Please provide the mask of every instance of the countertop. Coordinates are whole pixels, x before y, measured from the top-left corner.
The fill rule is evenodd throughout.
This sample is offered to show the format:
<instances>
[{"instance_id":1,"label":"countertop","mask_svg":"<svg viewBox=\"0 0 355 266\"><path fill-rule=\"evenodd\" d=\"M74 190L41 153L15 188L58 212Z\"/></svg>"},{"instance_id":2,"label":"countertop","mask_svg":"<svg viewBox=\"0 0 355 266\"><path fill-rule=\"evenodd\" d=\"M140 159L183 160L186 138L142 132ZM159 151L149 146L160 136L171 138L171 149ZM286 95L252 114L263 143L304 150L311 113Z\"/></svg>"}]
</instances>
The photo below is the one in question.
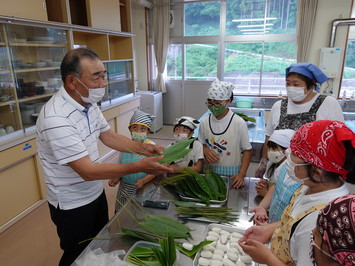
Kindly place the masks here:
<instances>
[{"instance_id":1,"label":"countertop","mask_svg":"<svg viewBox=\"0 0 355 266\"><path fill-rule=\"evenodd\" d=\"M122 238L120 234L120 226L125 228L136 229L140 228L131 216L132 215L139 220L143 218L145 212L155 215L160 215L169 217L174 219L178 219L175 210L175 205L170 203L168 210L149 208L142 208L142 210L135 210L130 203L114 216L99 233L95 240L94 239L77 259L78 260L84 257L89 251L93 251L99 248L106 253L116 250L123 250L127 252L129 249L137 240ZM256 206L255 198L257 194L255 190L255 183L260 179L247 177L245 179L246 186L241 189L236 189L230 188L227 202L227 206L236 210L239 214L239 220L232 225L243 230L248 228L253 224L248 220L253 216L247 212ZM179 199L178 195L167 186L161 187L158 180L154 180L147 184L141 189L137 191L136 198L140 203L148 199L153 200L168 200ZM192 239L188 240L191 244L196 244L202 241L207 227L209 223L189 220L184 220L184 223L193 230L191 233ZM182 253L178 265L185 266L192 265L192 260ZM77 265L75 262L73 265Z\"/></svg>"}]
</instances>

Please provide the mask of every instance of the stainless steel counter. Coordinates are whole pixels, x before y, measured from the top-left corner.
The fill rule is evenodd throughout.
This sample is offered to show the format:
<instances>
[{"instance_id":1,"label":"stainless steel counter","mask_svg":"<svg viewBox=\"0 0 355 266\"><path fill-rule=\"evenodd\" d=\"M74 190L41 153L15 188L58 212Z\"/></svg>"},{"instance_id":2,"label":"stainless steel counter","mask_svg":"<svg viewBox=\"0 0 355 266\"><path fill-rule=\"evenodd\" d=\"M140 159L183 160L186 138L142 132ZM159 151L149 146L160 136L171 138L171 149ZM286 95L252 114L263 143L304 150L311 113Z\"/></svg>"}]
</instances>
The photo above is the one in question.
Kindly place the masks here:
<instances>
[{"instance_id":1,"label":"stainless steel counter","mask_svg":"<svg viewBox=\"0 0 355 266\"><path fill-rule=\"evenodd\" d=\"M175 209L175 205L170 203L168 210L149 208L143 208L143 210L135 210L130 203L114 216L102 230L98 234L97 239L93 240L78 258L84 257L88 250L93 251L100 248L106 253L116 250L124 250L127 252L132 245L137 241L136 239L122 238L120 231L120 227L135 229L139 229L137 224L131 216L134 215L135 219L140 220L145 216L144 211L154 215L160 215L176 219L178 219ZM252 216L247 212L256 206L255 198L257 194L255 190L255 183L260 179L245 177L246 186L241 189L230 189L228 197L227 206L234 209L240 214L238 222L233 223L234 226L244 230L253 225L249 220ZM159 180L155 180L145 185L145 187L137 191L136 197L138 202L142 202L148 199L153 200L168 200L179 199L177 194L171 188L159 186ZM208 223L188 220L181 220L194 231L191 232L192 239L189 239L189 243L196 244L203 240L204 234ZM181 255L178 265L185 266L192 265L192 260L184 255Z\"/></svg>"}]
</instances>

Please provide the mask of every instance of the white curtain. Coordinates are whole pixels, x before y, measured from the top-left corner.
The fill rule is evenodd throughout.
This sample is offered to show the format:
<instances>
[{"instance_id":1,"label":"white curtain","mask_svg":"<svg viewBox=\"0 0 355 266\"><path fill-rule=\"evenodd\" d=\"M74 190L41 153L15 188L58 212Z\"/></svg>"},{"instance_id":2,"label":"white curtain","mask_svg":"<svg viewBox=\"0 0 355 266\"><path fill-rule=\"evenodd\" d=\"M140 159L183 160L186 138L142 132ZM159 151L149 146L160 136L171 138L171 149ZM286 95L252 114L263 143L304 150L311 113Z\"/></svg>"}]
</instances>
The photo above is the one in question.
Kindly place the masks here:
<instances>
[{"instance_id":1,"label":"white curtain","mask_svg":"<svg viewBox=\"0 0 355 266\"><path fill-rule=\"evenodd\" d=\"M314 27L315 18L316 18L318 0L298 0L297 15L297 62L308 62L309 58L309 53Z\"/></svg>"},{"instance_id":2,"label":"white curtain","mask_svg":"<svg viewBox=\"0 0 355 266\"><path fill-rule=\"evenodd\" d=\"M170 10L170 0L154 0L153 8L152 13L153 11L153 25L152 29L154 50L155 55L157 64L158 75L157 76L157 90L166 93L166 88L164 79L163 74L165 66L167 53L168 49L169 39Z\"/></svg>"}]
</instances>

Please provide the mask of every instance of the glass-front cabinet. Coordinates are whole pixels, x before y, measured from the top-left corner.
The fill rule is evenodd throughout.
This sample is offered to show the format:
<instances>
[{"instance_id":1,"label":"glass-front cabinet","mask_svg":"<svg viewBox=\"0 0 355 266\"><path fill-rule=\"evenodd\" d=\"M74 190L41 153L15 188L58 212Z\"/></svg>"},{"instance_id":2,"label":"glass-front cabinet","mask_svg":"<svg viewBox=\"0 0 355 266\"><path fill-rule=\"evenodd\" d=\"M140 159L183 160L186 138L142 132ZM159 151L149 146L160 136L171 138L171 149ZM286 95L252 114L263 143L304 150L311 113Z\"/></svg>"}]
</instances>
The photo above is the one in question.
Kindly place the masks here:
<instances>
[{"instance_id":1,"label":"glass-front cabinet","mask_svg":"<svg viewBox=\"0 0 355 266\"><path fill-rule=\"evenodd\" d=\"M6 24L1 25L1 37L0 46L1 50L0 65L0 139L6 135L20 130L24 132L29 128L35 125L36 119L42 107L45 103L62 85L60 71L60 65L62 59L68 50L69 45L67 30L40 27Z\"/></svg>"},{"instance_id":2,"label":"glass-front cabinet","mask_svg":"<svg viewBox=\"0 0 355 266\"><path fill-rule=\"evenodd\" d=\"M116 61L104 62L107 73L107 92L103 98L102 102L109 102L123 96L130 94L134 92L132 78L132 66L133 68L132 60L114 60Z\"/></svg>"},{"instance_id":3,"label":"glass-front cabinet","mask_svg":"<svg viewBox=\"0 0 355 266\"><path fill-rule=\"evenodd\" d=\"M17 101L16 89L15 86L14 77L12 73L10 52L7 43L7 38L5 29L4 25L0 25L0 138L17 130L21 129L21 125L19 107Z\"/></svg>"}]
</instances>

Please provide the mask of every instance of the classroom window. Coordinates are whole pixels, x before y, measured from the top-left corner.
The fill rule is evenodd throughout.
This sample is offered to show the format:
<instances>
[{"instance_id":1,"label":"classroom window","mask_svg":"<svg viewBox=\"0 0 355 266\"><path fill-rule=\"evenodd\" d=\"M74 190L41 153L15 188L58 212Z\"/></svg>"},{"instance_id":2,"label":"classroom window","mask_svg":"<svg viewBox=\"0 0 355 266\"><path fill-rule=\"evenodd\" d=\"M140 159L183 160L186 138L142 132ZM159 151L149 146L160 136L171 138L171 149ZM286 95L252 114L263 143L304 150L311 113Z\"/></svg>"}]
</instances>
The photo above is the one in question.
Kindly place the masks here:
<instances>
[{"instance_id":1,"label":"classroom window","mask_svg":"<svg viewBox=\"0 0 355 266\"><path fill-rule=\"evenodd\" d=\"M175 28L171 30L170 45L167 58L167 80L182 80L211 81L217 77L223 80L231 82L236 86L235 94L244 95L264 95L277 96L281 94L285 95L285 68L296 61L296 14L297 0L223 0L219 1L206 1L182 2L173 6L175 16L183 18L175 21Z\"/></svg>"},{"instance_id":2,"label":"classroom window","mask_svg":"<svg viewBox=\"0 0 355 266\"><path fill-rule=\"evenodd\" d=\"M291 34L296 32L296 0L263 0L255 1L245 0L243 1L227 0L226 17L226 35L253 35L276 34Z\"/></svg>"},{"instance_id":3,"label":"classroom window","mask_svg":"<svg viewBox=\"0 0 355 266\"><path fill-rule=\"evenodd\" d=\"M218 1L212 2L202 2L186 3L184 6L184 18L185 23L184 28L185 36L208 36L219 35L220 21L220 2Z\"/></svg>"},{"instance_id":4,"label":"classroom window","mask_svg":"<svg viewBox=\"0 0 355 266\"><path fill-rule=\"evenodd\" d=\"M351 100L355 100L355 40L349 40L348 42L346 54L345 59L343 75L341 87L339 95L339 97L344 99L346 98L350 98Z\"/></svg>"},{"instance_id":5,"label":"classroom window","mask_svg":"<svg viewBox=\"0 0 355 266\"><path fill-rule=\"evenodd\" d=\"M166 67L166 71L167 75L170 80L181 80L182 78L182 45L180 44L170 44L169 47L167 55Z\"/></svg>"},{"instance_id":6,"label":"classroom window","mask_svg":"<svg viewBox=\"0 0 355 266\"><path fill-rule=\"evenodd\" d=\"M185 80L214 80L217 75L217 56L218 50L216 44L190 44L186 45L185 68L186 69L185 76Z\"/></svg>"}]
</instances>

